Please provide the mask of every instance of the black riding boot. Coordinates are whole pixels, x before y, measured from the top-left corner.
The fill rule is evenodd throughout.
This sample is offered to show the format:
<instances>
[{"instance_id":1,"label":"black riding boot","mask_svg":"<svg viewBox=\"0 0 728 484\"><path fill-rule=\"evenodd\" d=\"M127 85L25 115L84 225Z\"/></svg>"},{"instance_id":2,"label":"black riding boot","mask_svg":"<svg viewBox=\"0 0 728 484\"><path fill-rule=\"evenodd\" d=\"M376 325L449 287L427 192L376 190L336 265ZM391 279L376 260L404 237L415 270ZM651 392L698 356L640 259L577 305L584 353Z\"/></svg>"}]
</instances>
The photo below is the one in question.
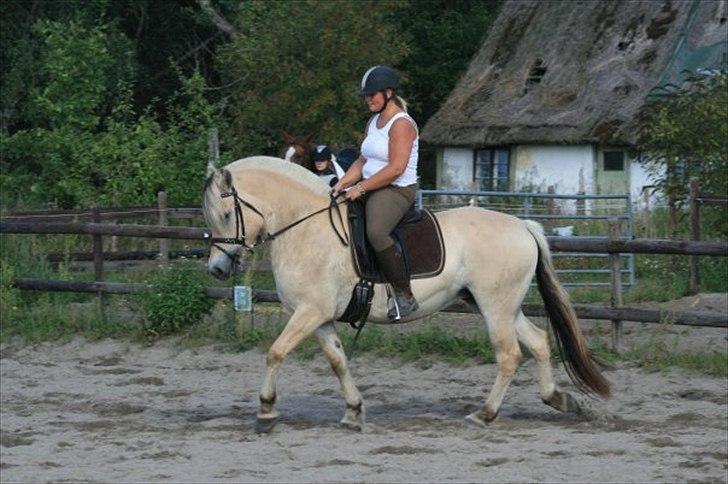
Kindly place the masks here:
<instances>
[{"instance_id":1,"label":"black riding boot","mask_svg":"<svg viewBox=\"0 0 728 484\"><path fill-rule=\"evenodd\" d=\"M404 259L399 250L393 245L388 248L380 252L376 252L376 256L379 268L389 283L393 286L396 303L396 307L389 310L387 315L391 319L398 319L406 316L414 312L419 308L419 304L414 297L411 290L409 278L407 274ZM399 318L397 314L397 307L399 310Z\"/></svg>"}]
</instances>

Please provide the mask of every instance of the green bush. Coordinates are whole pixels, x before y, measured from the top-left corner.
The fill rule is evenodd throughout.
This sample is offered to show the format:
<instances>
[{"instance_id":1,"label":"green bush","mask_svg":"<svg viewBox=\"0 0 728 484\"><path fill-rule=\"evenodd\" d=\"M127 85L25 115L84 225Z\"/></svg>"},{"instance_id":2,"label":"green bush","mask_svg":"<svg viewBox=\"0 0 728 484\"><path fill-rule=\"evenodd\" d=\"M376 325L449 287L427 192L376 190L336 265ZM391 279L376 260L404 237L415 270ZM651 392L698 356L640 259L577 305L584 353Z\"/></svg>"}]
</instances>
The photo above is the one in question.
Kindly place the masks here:
<instances>
[{"instance_id":1,"label":"green bush","mask_svg":"<svg viewBox=\"0 0 728 484\"><path fill-rule=\"evenodd\" d=\"M139 297L145 318L145 331L150 336L159 336L174 333L197 322L213 308L214 300L206 295L204 291L206 278L203 272L191 266L184 265L177 267L163 269L151 283L151 290L143 293Z\"/></svg>"}]
</instances>

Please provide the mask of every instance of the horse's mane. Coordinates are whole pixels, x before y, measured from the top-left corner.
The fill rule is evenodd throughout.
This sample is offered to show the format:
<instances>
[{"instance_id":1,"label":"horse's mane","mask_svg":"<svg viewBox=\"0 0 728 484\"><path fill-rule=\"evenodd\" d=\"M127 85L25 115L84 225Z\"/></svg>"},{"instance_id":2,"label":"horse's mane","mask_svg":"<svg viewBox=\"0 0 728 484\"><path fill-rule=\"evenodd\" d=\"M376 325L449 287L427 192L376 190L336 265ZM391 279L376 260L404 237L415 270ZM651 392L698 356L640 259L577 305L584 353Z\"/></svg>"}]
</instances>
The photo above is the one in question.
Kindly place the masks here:
<instances>
[{"instance_id":1,"label":"horse's mane","mask_svg":"<svg viewBox=\"0 0 728 484\"><path fill-rule=\"evenodd\" d=\"M299 165L277 158L265 156L256 156L237 160L223 167L234 174L240 169L251 169L267 171L276 176L281 176L301 185L317 194L328 195L330 188L325 184L321 180L318 176L305 168Z\"/></svg>"},{"instance_id":2,"label":"horse's mane","mask_svg":"<svg viewBox=\"0 0 728 484\"><path fill-rule=\"evenodd\" d=\"M215 176L233 176L242 170L268 171L271 177L282 177L316 194L327 196L330 189L318 176L297 164L288 162L282 159L265 156L256 156L240 159L229 164L212 174L206 181L204 188L202 202L202 208L206 221L213 226L225 225L222 212L214 209L221 198L219 192L212 182Z\"/></svg>"}]
</instances>

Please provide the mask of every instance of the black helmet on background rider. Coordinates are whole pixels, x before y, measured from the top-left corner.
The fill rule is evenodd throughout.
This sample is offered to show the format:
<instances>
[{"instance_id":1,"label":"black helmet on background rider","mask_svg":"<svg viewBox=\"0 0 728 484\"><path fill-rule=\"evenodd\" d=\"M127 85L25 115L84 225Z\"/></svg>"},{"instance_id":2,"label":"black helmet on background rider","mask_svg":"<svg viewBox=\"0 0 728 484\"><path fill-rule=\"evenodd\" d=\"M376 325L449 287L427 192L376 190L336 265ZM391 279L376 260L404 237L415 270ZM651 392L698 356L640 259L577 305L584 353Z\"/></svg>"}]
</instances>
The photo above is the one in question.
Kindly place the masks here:
<instances>
[{"instance_id":1,"label":"black helmet on background rider","mask_svg":"<svg viewBox=\"0 0 728 484\"><path fill-rule=\"evenodd\" d=\"M378 65L372 67L366 71L361 80L359 91L358 91L361 96L374 93L388 89L395 91L399 88L399 76L395 70L385 65Z\"/></svg>"},{"instance_id":2,"label":"black helmet on background rider","mask_svg":"<svg viewBox=\"0 0 728 484\"><path fill-rule=\"evenodd\" d=\"M312 155L312 159L314 162L319 161L327 161L331 160L331 153L330 148L326 145L317 145L314 149Z\"/></svg>"}]
</instances>

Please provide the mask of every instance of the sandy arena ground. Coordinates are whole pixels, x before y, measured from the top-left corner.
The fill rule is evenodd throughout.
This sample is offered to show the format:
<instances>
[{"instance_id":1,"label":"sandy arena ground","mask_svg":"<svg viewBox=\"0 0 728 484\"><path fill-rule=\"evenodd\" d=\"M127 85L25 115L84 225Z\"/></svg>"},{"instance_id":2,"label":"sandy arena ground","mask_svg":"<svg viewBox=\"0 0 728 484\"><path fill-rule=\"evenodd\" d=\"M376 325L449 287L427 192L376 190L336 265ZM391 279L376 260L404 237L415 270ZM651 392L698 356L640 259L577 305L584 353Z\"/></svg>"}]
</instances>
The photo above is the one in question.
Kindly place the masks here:
<instances>
[{"instance_id":1,"label":"sandy arena ground","mask_svg":"<svg viewBox=\"0 0 728 484\"><path fill-rule=\"evenodd\" d=\"M534 362L528 359L518 370L497 420L485 429L472 426L463 417L480 406L495 376L495 365L455 367L440 362L426 369L392 360L359 355L352 363L353 373L365 400L369 426L362 434L338 427L345 406L334 375L322 356L310 361L289 358L282 367L278 388L282 420L271 435L256 435L253 428L265 358L259 351L225 355L209 347L184 351L167 342L150 347L110 340L91 343L78 338L69 343L20 348L5 346L0 356L0 481L5 482L123 481L272 482L502 482L507 481L726 482L728 473L728 384L723 378L697 377L678 369L654 374L624 363L605 373L614 386L614 398L605 402L577 396L584 407L583 415L562 415L539 401ZM726 330L680 329L682 339L714 347L725 347ZM566 374L559 366L556 380L568 387Z\"/></svg>"}]
</instances>

